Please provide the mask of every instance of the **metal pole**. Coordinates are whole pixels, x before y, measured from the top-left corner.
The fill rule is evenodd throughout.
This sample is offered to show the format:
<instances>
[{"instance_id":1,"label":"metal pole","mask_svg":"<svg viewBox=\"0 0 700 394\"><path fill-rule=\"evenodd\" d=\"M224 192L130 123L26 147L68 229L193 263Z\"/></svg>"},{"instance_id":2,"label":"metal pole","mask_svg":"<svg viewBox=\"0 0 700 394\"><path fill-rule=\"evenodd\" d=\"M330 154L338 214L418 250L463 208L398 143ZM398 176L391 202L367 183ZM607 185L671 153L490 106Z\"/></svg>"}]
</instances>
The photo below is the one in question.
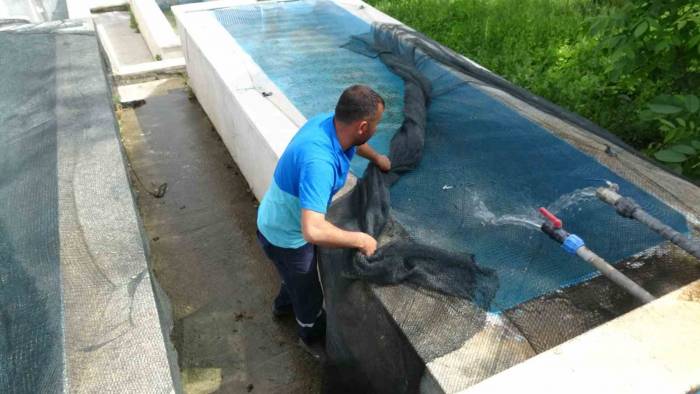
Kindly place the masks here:
<instances>
[{"instance_id":1,"label":"metal pole","mask_svg":"<svg viewBox=\"0 0 700 394\"><path fill-rule=\"evenodd\" d=\"M585 246L581 246L576 252L579 257L592 265L600 271L604 275L621 287L640 300L645 303L650 302L656 299L654 296L616 269L602 258L597 255Z\"/></svg>"},{"instance_id":2,"label":"metal pole","mask_svg":"<svg viewBox=\"0 0 700 394\"><path fill-rule=\"evenodd\" d=\"M586 247L584 242L581 238L574 234L569 233L563 229L563 224L561 220L544 208L539 208L540 212L547 220L541 225L541 230L551 238L561 244L564 250L571 254L575 254L588 263L592 265L613 282L640 300L645 303L655 300L655 297L616 269L610 264Z\"/></svg>"},{"instance_id":3,"label":"metal pole","mask_svg":"<svg viewBox=\"0 0 700 394\"><path fill-rule=\"evenodd\" d=\"M644 224L660 235L665 239L670 241L698 259L700 259L700 243L697 239L689 238L663 223L645 211L635 202L632 199L619 195L612 187L604 188L597 188L596 195L603 201L616 208L617 213L621 216L628 218L632 218Z\"/></svg>"}]
</instances>

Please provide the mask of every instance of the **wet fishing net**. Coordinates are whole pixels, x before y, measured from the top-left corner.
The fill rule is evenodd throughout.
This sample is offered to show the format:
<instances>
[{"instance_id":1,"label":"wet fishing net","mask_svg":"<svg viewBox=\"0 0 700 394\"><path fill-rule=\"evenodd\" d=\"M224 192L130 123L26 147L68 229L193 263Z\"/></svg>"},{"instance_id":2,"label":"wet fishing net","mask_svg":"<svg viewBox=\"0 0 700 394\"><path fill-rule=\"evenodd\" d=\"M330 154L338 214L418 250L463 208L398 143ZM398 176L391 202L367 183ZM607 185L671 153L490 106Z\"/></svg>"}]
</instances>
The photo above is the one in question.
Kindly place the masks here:
<instances>
[{"instance_id":1,"label":"wet fishing net","mask_svg":"<svg viewBox=\"0 0 700 394\"><path fill-rule=\"evenodd\" d=\"M600 276L591 266L568 254L539 230L538 207L546 207L563 219L567 230L582 237L590 248L658 296L700 277L700 269L695 261L640 224L621 217L595 197L595 188L611 181L653 215L682 233L690 233L689 223L696 223L700 198L696 186L654 165L602 128L516 86L415 31L399 25L379 24L371 26L355 15L366 15L364 6L348 11L330 1L302 1L250 5L213 11L219 22L306 117L332 109L341 90L353 83L368 84L387 98L386 121L371 144L391 157L393 170L384 174L371 164L353 162L352 172L361 177L353 190L333 204L327 217L342 228L367 232L381 240L377 255L367 258L351 250L321 248L319 259L327 316L327 350L329 357L324 376L325 392L374 392L459 391L640 305L633 298Z\"/></svg>"}]
</instances>

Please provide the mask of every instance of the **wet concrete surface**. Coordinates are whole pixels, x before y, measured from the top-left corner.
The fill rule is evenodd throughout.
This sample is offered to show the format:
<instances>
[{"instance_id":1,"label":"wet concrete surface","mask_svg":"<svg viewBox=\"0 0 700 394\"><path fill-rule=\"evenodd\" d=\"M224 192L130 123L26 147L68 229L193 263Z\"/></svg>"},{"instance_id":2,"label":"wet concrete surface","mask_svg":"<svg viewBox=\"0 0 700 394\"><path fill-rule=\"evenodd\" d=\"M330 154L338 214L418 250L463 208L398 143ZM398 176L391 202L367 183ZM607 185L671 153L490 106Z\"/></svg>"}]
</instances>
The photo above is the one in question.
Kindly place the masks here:
<instances>
[{"instance_id":1,"label":"wet concrete surface","mask_svg":"<svg viewBox=\"0 0 700 394\"><path fill-rule=\"evenodd\" d=\"M173 341L177 350L186 392L196 393L227 393L250 392L273 393L300 393L319 392L321 367L297 346L293 320L279 321L271 317L271 304L279 285L277 274L260 249L255 238L256 201L224 145L197 102L190 100L185 90L177 90L166 95L146 98L146 104L135 109L126 109L120 115L122 137L132 168L132 182L149 242L152 271L171 301L174 323ZM166 192L158 199L158 190Z\"/></svg>"},{"instance_id":2,"label":"wet concrete surface","mask_svg":"<svg viewBox=\"0 0 700 394\"><path fill-rule=\"evenodd\" d=\"M503 317L508 319L521 333L537 353L541 353L613 319L623 315L644 304L604 276L600 275L589 280L525 302L504 312ZM695 258L668 242L663 242L658 246L624 260L616 264L617 269L656 297L661 297L700 278L700 265Z\"/></svg>"}]
</instances>

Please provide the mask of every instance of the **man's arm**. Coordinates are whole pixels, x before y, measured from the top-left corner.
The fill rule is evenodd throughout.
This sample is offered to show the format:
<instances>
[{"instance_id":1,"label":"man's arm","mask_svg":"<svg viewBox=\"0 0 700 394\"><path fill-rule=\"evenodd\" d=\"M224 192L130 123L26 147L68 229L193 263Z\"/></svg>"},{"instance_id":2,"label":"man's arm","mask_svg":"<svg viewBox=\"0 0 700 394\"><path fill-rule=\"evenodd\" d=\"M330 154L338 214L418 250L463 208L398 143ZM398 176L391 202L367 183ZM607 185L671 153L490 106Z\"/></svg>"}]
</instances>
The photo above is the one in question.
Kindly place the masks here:
<instances>
[{"instance_id":1,"label":"man's arm","mask_svg":"<svg viewBox=\"0 0 700 394\"><path fill-rule=\"evenodd\" d=\"M317 245L331 247L336 247L357 248L362 253L367 256L371 256L377 250L377 242L371 235L361 232L355 232L342 230L326 220L324 214L310 210L302 209L301 225L303 236L306 241Z\"/></svg>"},{"instance_id":2,"label":"man's arm","mask_svg":"<svg viewBox=\"0 0 700 394\"><path fill-rule=\"evenodd\" d=\"M381 171L388 172L391 168L391 163L390 159L386 155L382 155L377 152L367 143L357 146L357 154L373 162Z\"/></svg>"}]
</instances>

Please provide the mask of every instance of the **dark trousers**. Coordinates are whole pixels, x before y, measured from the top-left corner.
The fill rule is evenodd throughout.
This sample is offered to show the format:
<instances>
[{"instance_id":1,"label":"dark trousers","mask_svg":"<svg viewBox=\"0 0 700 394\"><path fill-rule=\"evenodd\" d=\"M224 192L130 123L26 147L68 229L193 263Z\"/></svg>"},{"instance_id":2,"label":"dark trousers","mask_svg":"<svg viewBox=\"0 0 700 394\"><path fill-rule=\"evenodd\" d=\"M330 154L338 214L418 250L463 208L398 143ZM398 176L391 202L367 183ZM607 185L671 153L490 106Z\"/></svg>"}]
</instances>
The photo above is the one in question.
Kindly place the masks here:
<instances>
[{"instance_id":1,"label":"dark trousers","mask_svg":"<svg viewBox=\"0 0 700 394\"><path fill-rule=\"evenodd\" d=\"M316 252L315 246L308 243L297 249L278 247L272 244L258 230L257 237L266 255L274 264L281 278L282 283L279 293L274 302L276 308L280 309L292 305L298 328L298 335L307 342L325 336L325 314L323 310L323 296L320 283L318 278Z\"/></svg>"}]
</instances>

